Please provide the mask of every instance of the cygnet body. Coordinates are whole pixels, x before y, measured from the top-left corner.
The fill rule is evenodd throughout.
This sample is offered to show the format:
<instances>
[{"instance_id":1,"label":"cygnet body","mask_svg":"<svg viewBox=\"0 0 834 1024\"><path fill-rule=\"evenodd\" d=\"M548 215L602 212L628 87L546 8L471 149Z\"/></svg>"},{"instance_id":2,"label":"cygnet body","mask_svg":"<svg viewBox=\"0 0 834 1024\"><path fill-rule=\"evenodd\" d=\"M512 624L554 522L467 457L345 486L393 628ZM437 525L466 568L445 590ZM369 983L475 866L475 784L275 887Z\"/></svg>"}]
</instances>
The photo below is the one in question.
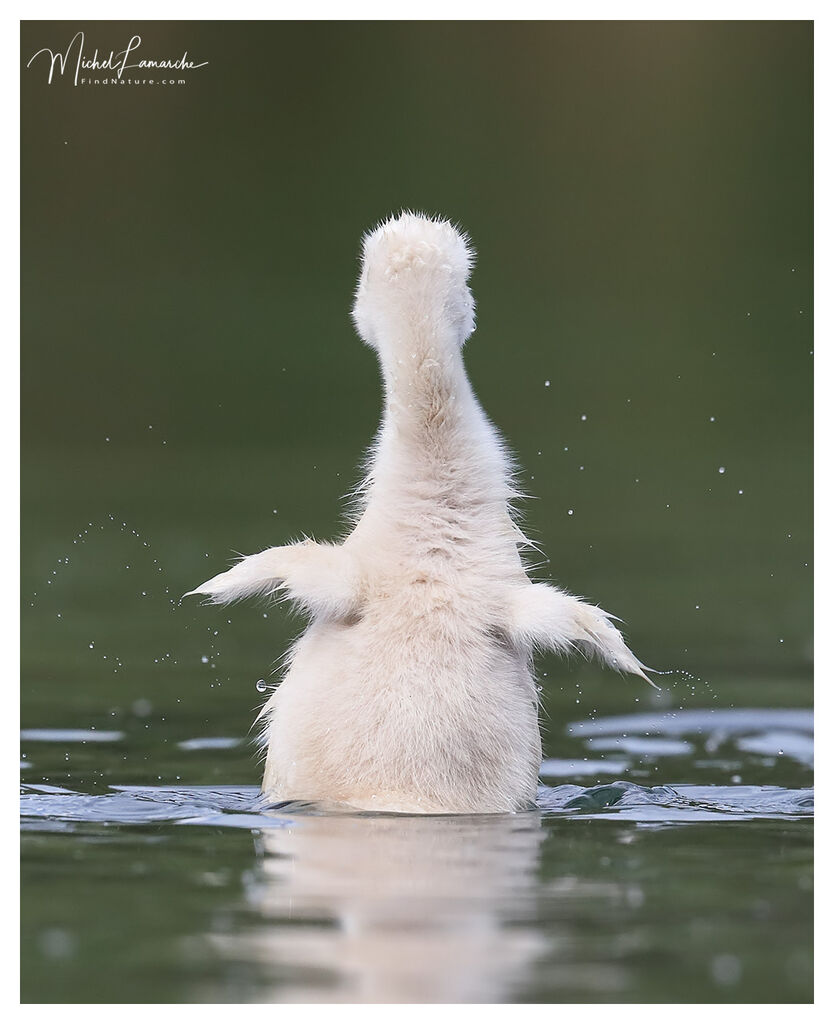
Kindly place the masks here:
<instances>
[{"instance_id":1,"label":"cygnet body","mask_svg":"<svg viewBox=\"0 0 834 1024\"><path fill-rule=\"evenodd\" d=\"M311 621L288 655L286 674L262 711L266 757L263 792L271 801L304 800L342 803L360 809L409 813L480 813L520 811L534 805L541 754L533 655L537 649L594 654L616 669L646 676L607 613L550 585L530 581L521 555L528 543L515 520L513 466L501 436L484 413L465 373L461 347L474 329L474 304L467 284L474 258L466 238L448 222L406 213L386 221L366 237L353 316L359 335L379 354L386 406L361 493L361 510L348 537L334 545L307 540L250 555L193 591L220 605L256 594L289 598L303 606Z\"/></svg>"}]
</instances>

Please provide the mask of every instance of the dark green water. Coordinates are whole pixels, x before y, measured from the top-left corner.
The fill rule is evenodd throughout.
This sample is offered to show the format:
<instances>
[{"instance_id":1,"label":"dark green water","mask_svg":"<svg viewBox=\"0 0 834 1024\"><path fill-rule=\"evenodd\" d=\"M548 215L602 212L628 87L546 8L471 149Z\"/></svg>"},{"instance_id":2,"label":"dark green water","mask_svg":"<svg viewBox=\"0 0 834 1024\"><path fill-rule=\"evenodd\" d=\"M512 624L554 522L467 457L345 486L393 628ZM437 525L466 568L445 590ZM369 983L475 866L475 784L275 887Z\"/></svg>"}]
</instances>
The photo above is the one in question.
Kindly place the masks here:
<instances>
[{"instance_id":1,"label":"dark green water","mask_svg":"<svg viewBox=\"0 0 834 1024\"><path fill-rule=\"evenodd\" d=\"M812 707L811 654L811 30L809 24L136 25L150 54L189 52L211 62L177 92L76 89L24 68L22 83L22 777L26 789L22 873L22 997L29 1002L304 1000L803 1001L811 1000L811 759L808 729L787 715L765 725L747 711ZM540 814L488 820L402 819L263 813L252 805L260 771L247 734L263 695L254 688L302 625L284 610L247 605L224 611L176 601L231 557L308 532L323 539L339 531L339 505L377 421L380 394L372 354L354 338L348 319L360 232L400 205L442 211L466 225L481 255L472 281L480 316L466 359L476 390L524 464L529 528L552 561L541 571L623 617L634 650L650 665L692 673L660 677L665 694L585 665L541 661L546 758L574 763L552 766ZM24 24L23 63L40 46L64 46L79 27L103 50L125 46L126 25ZM645 788L568 809L581 789L620 780ZM568 726L643 712L657 720L597 734ZM732 724L670 718L680 709L740 713ZM120 804L119 786L140 787L138 804Z\"/></svg>"}]
</instances>

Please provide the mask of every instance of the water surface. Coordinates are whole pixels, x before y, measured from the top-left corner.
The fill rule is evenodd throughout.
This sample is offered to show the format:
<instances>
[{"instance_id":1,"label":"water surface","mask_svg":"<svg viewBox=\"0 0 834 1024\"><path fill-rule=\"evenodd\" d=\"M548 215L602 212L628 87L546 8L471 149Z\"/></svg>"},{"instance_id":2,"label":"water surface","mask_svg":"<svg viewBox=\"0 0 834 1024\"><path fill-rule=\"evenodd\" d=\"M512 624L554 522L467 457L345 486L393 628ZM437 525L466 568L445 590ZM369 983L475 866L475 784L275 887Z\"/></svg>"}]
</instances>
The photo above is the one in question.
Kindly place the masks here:
<instances>
[{"instance_id":1,"label":"water surface","mask_svg":"<svg viewBox=\"0 0 834 1024\"><path fill-rule=\"evenodd\" d=\"M577 756L544 761L537 810L514 815L416 817L366 813L296 804L267 806L254 785L57 785L35 781L40 767L70 763L78 748L95 750L97 763L107 765L128 744L125 731L25 730L22 815L25 879L40 894L24 926L24 990L27 1000L147 1000L150 985L154 1000L219 1001L807 1001L811 993L810 910L813 734L811 713L800 710L696 709L578 720L567 727ZM245 739L225 736L180 741L182 758L235 750ZM662 775L655 785L628 780L645 772Z\"/></svg>"}]
</instances>

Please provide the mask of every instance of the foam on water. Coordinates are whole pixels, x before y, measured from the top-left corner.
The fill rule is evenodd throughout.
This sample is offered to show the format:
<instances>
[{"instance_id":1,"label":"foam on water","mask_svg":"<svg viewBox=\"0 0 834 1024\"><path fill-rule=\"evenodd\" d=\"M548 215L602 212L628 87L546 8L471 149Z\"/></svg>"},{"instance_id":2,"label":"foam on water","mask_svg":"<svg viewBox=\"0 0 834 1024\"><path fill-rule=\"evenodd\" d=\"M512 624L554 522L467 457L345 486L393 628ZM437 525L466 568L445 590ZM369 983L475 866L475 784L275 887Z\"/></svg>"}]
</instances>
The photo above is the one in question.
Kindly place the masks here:
<instances>
[{"instance_id":1,"label":"foam on water","mask_svg":"<svg viewBox=\"0 0 834 1024\"><path fill-rule=\"evenodd\" d=\"M544 816L620 818L648 824L660 824L764 818L803 818L813 815L813 790L810 786L742 785L740 774L726 774L744 764L746 770L765 770L773 782L772 770L782 758L797 765L804 782L813 763L813 714L805 709L698 709L613 716L573 722L566 727L566 735L583 746L590 756L544 760L540 771L545 784L538 789L538 809ZM326 813L331 809L311 806L266 807L256 787L216 786L112 786L104 793L90 794L51 785L25 783L21 794L22 828L71 832L84 822L127 826L161 822L254 829L277 829L287 824L287 814ZM124 737L121 732L77 729L25 729L20 736L28 744L118 743ZM187 737L176 744L184 752L232 750L245 742L241 737ZM662 770L663 785L646 785L622 779L627 773L635 777ZM582 786L577 780L601 780L598 785ZM704 784L705 770L711 771L711 784Z\"/></svg>"},{"instance_id":2,"label":"foam on water","mask_svg":"<svg viewBox=\"0 0 834 1024\"><path fill-rule=\"evenodd\" d=\"M99 795L82 794L58 787L24 784L21 797L21 819L24 830L71 831L80 823L136 826L163 823L251 829L282 828L294 824L298 814L326 811L313 805L265 806L256 787L112 787L110 792ZM635 822L662 824L759 818L796 818L813 816L813 790L762 786L706 786L688 785L645 787L622 781L584 789L576 784L539 788L537 803L540 812L567 817L594 815L604 818L620 817Z\"/></svg>"}]
</instances>

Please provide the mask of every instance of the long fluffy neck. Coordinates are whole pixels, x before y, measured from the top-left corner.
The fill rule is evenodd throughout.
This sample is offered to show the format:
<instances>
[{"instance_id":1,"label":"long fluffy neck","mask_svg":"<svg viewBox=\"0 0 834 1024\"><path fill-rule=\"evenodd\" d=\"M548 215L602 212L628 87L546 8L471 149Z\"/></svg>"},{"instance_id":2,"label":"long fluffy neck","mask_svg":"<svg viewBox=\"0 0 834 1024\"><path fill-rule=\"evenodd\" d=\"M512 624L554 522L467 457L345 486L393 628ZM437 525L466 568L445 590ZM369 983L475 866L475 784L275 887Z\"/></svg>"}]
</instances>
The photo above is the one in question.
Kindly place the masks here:
<instances>
[{"instance_id":1,"label":"long fluffy neck","mask_svg":"<svg viewBox=\"0 0 834 1024\"><path fill-rule=\"evenodd\" d=\"M379 353L385 392L384 422L392 424L403 438L423 445L430 454L438 444L445 447L456 438L465 418L480 410L465 371L460 347L454 340L437 337L435 329L427 332L407 326L397 344L388 345Z\"/></svg>"},{"instance_id":2,"label":"long fluffy neck","mask_svg":"<svg viewBox=\"0 0 834 1024\"><path fill-rule=\"evenodd\" d=\"M511 465L500 437L478 402L465 371L460 350L442 352L417 346L412 351L382 362L385 396L383 419L368 477L368 500L385 502L399 509L404 501L434 506L436 510L477 516L485 512L502 513L512 496Z\"/></svg>"},{"instance_id":3,"label":"long fluffy neck","mask_svg":"<svg viewBox=\"0 0 834 1024\"><path fill-rule=\"evenodd\" d=\"M438 516L445 522L478 523L485 513L506 518L506 505L512 496L510 464L500 437L481 409L465 373L461 348L474 327L474 305L467 283L473 257L466 240L450 223L405 213L378 227L364 242L362 270L354 308L354 319L361 337L378 352L385 388L385 411L366 485L366 499L387 517L423 515L429 524Z\"/></svg>"}]
</instances>

